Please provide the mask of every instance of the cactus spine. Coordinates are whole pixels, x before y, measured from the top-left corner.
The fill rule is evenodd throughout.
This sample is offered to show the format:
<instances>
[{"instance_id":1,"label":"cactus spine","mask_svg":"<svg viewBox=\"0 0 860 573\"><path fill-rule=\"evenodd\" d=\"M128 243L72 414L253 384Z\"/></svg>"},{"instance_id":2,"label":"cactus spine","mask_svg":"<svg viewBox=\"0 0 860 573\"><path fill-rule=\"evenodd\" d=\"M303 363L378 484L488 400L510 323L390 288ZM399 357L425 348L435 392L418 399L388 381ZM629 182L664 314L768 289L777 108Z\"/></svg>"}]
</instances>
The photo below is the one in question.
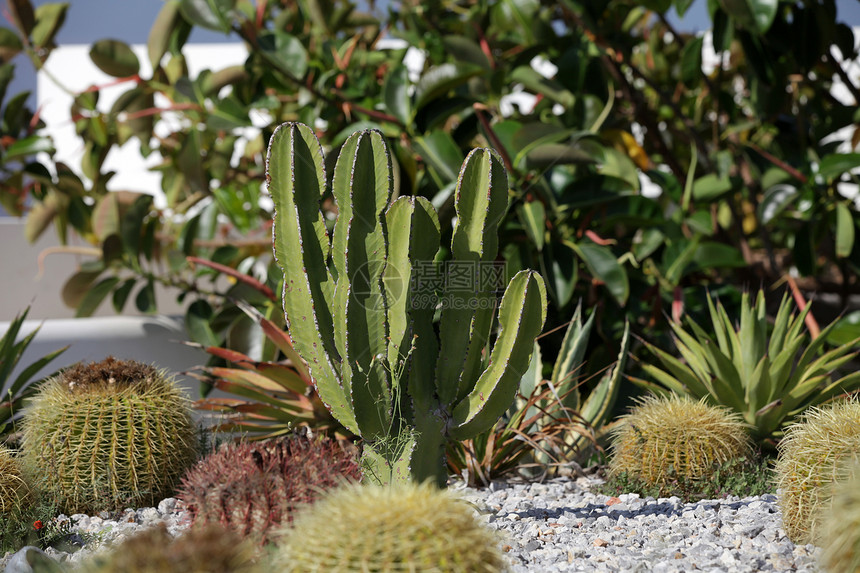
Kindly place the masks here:
<instances>
[{"instance_id":1,"label":"cactus spine","mask_svg":"<svg viewBox=\"0 0 860 573\"><path fill-rule=\"evenodd\" d=\"M45 383L24 416L22 466L30 480L47 498L54 499L65 513L94 513L151 504L171 495L180 477L195 458L197 437L189 403L173 380L149 365L109 357L101 362L77 365Z\"/></svg>"},{"instance_id":2,"label":"cactus spine","mask_svg":"<svg viewBox=\"0 0 860 573\"><path fill-rule=\"evenodd\" d=\"M400 482L388 487L376 485L352 485L336 490L297 516L291 528L285 531L272 565L273 570L284 573L338 572L342 573L425 572L448 573L498 573L510 569L500 549L500 539L495 532L481 523L472 507L449 492L439 490L430 484L413 484Z\"/></svg>"},{"instance_id":3,"label":"cactus spine","mask_svg":"<svg viewBox=\"0 0 860 573\"><path fill-rule=\"evenodd\" d=\"M274 252L285 275L283 301L286 320L297 351L306 362L321 399L342 424L365 440L362 463L368 479L381 483L432 478L441 487L446 483L444 441L471 437L491 427L512 402L522 373L528 368L534 340L542 328L547 308L543 277L532 271L521 271L509 283L498 309L494 308L492 288L486 284L446 290L438 337L434 329L435 292L422 286L420 275L434 267L440 239L440 226L434 207L422 197L401 197L389 205L392 192L391 163L382 135L374 130L356 132L344 143L335 166L331 189L339 211L330 242L319 204L327 186L321 145L309 127L289 122L278 127L270 141L267 165L269 190L275 203ZM483 265L494 261L498 251L497 230L508 203L507 175L497 155L489 149L475 149L468 155L460 172L455 198L457 217L451 248L454 263L471 272L473 281ZM493 346L488 343L497 309L500 330Z\"/></svg>"},{"instance_id":4,"label":"cactus spine","mask_svg":"<svg viewBox=\"0 0 860 573\"><path fill-rule=\"evenodd\" d=\"M636 406L625 416L613 435L610 473L617 476L622 472L626 472L648 483L663 486L676 477L698 479L707 477L716 464L722 464L749 453L751 449L748 427L738 413L683 396L671 395L664 397L649 395L639 400Z\"/></svg>"}]
</instances>

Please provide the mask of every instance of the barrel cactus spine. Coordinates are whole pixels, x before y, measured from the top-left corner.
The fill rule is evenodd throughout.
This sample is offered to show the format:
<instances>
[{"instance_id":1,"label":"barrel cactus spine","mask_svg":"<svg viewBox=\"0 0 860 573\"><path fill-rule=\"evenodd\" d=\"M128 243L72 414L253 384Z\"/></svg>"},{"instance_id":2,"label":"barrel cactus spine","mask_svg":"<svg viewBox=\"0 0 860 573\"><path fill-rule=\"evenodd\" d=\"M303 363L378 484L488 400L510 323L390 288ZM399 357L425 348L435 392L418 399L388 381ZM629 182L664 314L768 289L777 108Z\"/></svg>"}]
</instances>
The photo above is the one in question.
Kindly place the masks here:
<instances>
[{"instance_id":1,"label":"barrel cactus spine","mask_svg":"<svg viewBox=\"0 0 860 573\"><path fill-rule=\"evenodd\" d=\"M261 546L274 540L277 531L291 520L293 513L298 507L311 504L325 491L347 482L360 480L361 474L355 454L336 441L320 437L288 436L259 442L228 442L193 466L183 477L178 496L191 517L192 526L215 524L220 525Z\"/></svg>"},{"instance_id":2,"label":"barrel cactus spine","mask_svg":"<svg viewBox=\"0 0 860 573\"><path fill-rule=\"evenodd\" d=\"M672 394L664 397L650 395L640 399L627 415L622 418L612 437L612 456L610 460L610 474L616 476L624 472L651 485L664 486L677 477L688 479L706 478L715 467L752 452L748 426L738 413L686 397Z\"/></svg>"},{"instance_id":3,"label":"barrel cactus spine","mask_svg":"<svg viewBox=\"0 0 860 573\"><path fill-rule=\"evenodd\" d=\"M818 543L822 540L821 529L823 517L832 511L831 489L838 480L844 468L853 461L860 462L860 401L856 397L849 399L840 399L824 405L808 409L797 422L788 427L778 447L778 455L774 470L784 531L795 544Z\"/></svg>"},{"instance_id":4,"label":"barrel cactus spine","mask_svg":"<svg viewBox=\"0 0 860 573\"><path fill-rule=\"evenodd\" d=\"M110 357L100 362L76 365L46 382L34 399L23 419L22 468L32 485L48 498L55 500L64 513L93 513L150 505L172 495L178 480L197 455L197 432L191 416L190 402L166 373L139 362L119 360Z\"/></svg>"},{"instance_id":5,"label":"barrel cactus spine","mask_svg":"<svg viewBox=\"0 0 860 573\"><path fill-rule=\"evenodd\" d=\"M482 523L473 507L447 490L439 490L429 483L421 484L398 482L387 487L374 484L352 485L333 491L314 505L299 513L290 529L284 531L283 540L273 558L272 569L282 573L305 573L337 571L343 573L413 571L431 571L439 573L498 573L510 569L500 549L500 535Z\"/></svg>"},{"instance_id":6,"label":"barrel cactus spine","mask_svg":"<svg viewBox=\"0 0 860 573\"><path fill-rule=\"evenodd\" d=\"M497 309L492 284L474 279L494 263L498 249L497 230L508 204L507 174L497 154L490 149L474 149L461 167L455 194L456 223L453 232L449 267L472 277L466 288L446 288L438 338L434 329L435 291L422 284L421 273L435 272L441 233L436 210L422 197L401 197L389 205L392 192L391 163L382 135L374 130L355 132L343 145L335 166L331 189L339 212L330 239L319 206L327 185L322 149L312 130L303 124L285 123L277 129L270 140L267 167L268 187L276 208L273 231L275 256L284 273L284 314L296 349L306 362L320 398L341 423L364 440L362 462L368 480L386 484L396 480L432 480L443 488L446 480L445 440L469 438L491 427L512 402L522 373L528 368L534 340L542 328L546 313L546 293L542 277L534 271L521 271L511 280ZM497 315L500 329L494 346L488 342Z\"/></svg>"}]
</instances>

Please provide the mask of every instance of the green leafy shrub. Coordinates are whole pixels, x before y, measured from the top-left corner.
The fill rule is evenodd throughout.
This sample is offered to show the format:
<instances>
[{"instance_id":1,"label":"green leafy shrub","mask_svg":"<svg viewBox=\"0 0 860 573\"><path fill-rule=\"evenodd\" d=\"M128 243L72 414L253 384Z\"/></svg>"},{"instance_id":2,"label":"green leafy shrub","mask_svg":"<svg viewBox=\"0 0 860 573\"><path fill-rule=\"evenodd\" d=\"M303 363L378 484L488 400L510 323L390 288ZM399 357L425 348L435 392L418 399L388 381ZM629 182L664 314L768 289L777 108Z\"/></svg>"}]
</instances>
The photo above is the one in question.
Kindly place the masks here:
<instances>
[{"instance_id":1,"label":"green leafy shrub","mask_svg":"<svg viewBox=\"0 0 860 573\"><path fill-rule=\"evenodd\" d=\"M445 491L436 489L431 483L417 484L399 482L390 486L358 485L339 489L297 516L275 556L274 569L283 572L306 573L336 571L344 573L403 571L434 571L442 573L492 573L508 569L494 533L479 522L472 507Z\"/></svg>"},{"instance_id":2,"label":"green leafy shrub","mask_svg":"<svg viewBox=\"0 0 860 573\"><path fill-rule=\"evenodd\" d=\"M832 510L830 489L839 478L843 465L860 459L860 401L852 399L836 401L820 407L814 407L807 411L798 422L789 426L781 443L775 469L784 529L789 538L796 544L817 543L822 540L820 528L824 515Z\"/></svg>"},{"instance_id":3,"label":"green leafy shrub","mask_svg":"<svg viewBox=\"0 0 860 573\"><path fill-rule=\"evenodd\" d=\"M638 401L613 432L609 469L610 475L618 476L623 472L648 484L663 485L677 479L695 480L708 477L715 467L749 454L751 450L747 428L738 415L726 409L678 396L661 397L647 396Z\"/></svg>"},{"instance_id":4,"label":"green leafy shrub","mask_svg":"<svg viewBox=\"0 0 860 573\"><path fill-rule=\"evenodd\" d=\"M132 361L121 361L110 357L100 362L77 365L47 382L34 399L23 421L24 429L22 467L36 489L43 495L55 500L64 513L95 513L149 505L171 495L179 478L196 457L197 436L188 402L171 379L151 366Z\"/></svg>"},{"instance_id":5,"label":"green leafy shrub","mask_svg":"<svg viewBox=\"0 0 860 573\"><path fill-rule=\"evenodd\" d=\"M239 535L261 545L275 540L276 531L291 521L296 508L312 503L327 490L351 481L359 481L361 476L356 453L345 449L344 445L332 440L291 436L272 440L248 443L227 443L192 467L182 479L178 496L185 504L194 525L218 524L228 528Z\"/></svg>"},{"instance_id":6,"label":"green leafy shrub","mask_svg":"<svg viewBox=\"0 0 860 573\"><path fill-rule=\"evenodd\" d=\"M90 573L253 573L262 571L254 548L228 529L221 526L192 527L174 539L162 525L149 528L129 538L106 553L83 563L81 570Z\"/></svg>"},{"instance_id":7,"label":"green leafy shrub","mask_svg":"<svg viewBox=\"0 0 860 573\"><path fill-rule=\"evenodd\" d=\"M759 291L755 304L751 306L747 292L742 297L740 323L735 327L720 301L715 306L709 295L708 304L711 320L710 329L705 330L688 317L686 321L689 331L674 323L670 324L675 336L675 344L684 362L652 345L645 343L658 359L663 368L645 362L641 369L660 384L633 378L638 385L662 394L675 393L727 407L740 414L751 427L754 439L761 444L773 446L782 434L783 428L808 407L822 403L838 395L860 388L860 372L852 372L840 377L837 370L857 356L857 340L822 353L827 336L836 323L830 325L810 342L804 323L810 309L809 303L798 315L793 312L793 304L787 294L783 297L770 335L763 291Z\"/></svg>"}]
</instances>

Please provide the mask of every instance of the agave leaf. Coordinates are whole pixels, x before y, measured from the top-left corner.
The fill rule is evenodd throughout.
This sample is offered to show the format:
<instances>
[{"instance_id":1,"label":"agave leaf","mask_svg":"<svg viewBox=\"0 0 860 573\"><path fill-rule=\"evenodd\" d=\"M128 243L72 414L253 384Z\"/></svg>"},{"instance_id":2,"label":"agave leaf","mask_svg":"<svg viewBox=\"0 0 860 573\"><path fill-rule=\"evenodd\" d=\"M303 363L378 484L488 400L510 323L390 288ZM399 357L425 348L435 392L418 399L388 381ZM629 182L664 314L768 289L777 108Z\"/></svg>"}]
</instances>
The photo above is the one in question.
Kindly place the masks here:
<instances>
[{"instance_id":1,"label":"agave leaf","mask_svg":"<svg viewBox=\"0 0 860 573\"><path fill-rule=\"evenodd\" d=\"M666 389L668 388L649 381L628 375L626 378L642 389L652 393L657 396L667 398L673 395L673 393L684 395L689 394L686 392L677 392L672 389Z\"/></svg>"},{"instance_id":2,"label":"agave leaf","mask_svg":"<svg viewBox=\"0 0 860 573\"><path fill-rule=\"evenodd\" d=\"M791 307L788 303L790 297L785 293L780 304L771 335L768 351L770 356L777 356L787 343L789 326L792 325L792 316Z\"/></svg>"},{"instance_id":3,"label":"agave leaf","mask_svg":"<svg viewBox=\"0 0 860 573\"><path fill-rule=\"evenodd\" d=\"M747 420L750 424L755 422L755 412L768 403L772 398L774 390L774 382L770 376L770 361L768 356L763 356L747 381L745 398L747 406L746 411Z\"/></svg>"},{"instance_id":4,"label":"agave leaf","mask_svg":"<svg viewBox=\"0 0 860 573\"><path fill-rule=\"evenodd\" d=\"M660 361L669 372L675 378L683 385L684 390L676 391L681 394L687 394L699 399L710 394L708 387L705 383L709 378L702 378L696 375L689 366L685 365L668 353L646 342L645 343L646 347L657 356ZM655 375L652 370L658 370L653 365L645 364L643 368Z\"/></svg>"}]
</instances>

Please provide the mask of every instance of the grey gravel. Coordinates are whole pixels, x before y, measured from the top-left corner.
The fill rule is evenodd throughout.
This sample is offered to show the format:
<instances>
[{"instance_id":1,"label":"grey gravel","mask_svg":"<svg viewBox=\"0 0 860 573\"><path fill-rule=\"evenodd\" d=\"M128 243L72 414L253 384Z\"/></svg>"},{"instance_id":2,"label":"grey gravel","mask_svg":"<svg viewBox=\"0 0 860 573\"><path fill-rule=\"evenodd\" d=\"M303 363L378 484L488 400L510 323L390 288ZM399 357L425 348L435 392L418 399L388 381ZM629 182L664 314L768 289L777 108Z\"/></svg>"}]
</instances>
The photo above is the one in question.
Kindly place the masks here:
<instances>
[{"instance_id":1,"label":"grey gravel","mask_svg":"<svg viewBox=\"0 0 860 573\"><path fill-rule=\"evenodd\" d=\"M613 497L592 493L589 489L601 482L597 477L556 478L543 483L494 482L487 488L467 488L462 481L452 480L451 489L473 504L489 527L500 532L503 551L510 560L513 573L593 571L658 572L718 571L745 572L770 571L817 572L816 558L820 550L812 545L795 546L783 531L776 495L733 497L685 504L675 497L654 499L628 494ZM174 536L188 527L187 515L174 498L163 500L156 508L128 509L117 517L76 515L59 517L70 520L72 529L86 541L84 549L72 554L49 550L48 554L60 561L76 563L95 551L105 550L143 528L163 522Z\"/></svg>"}]
</instances>

